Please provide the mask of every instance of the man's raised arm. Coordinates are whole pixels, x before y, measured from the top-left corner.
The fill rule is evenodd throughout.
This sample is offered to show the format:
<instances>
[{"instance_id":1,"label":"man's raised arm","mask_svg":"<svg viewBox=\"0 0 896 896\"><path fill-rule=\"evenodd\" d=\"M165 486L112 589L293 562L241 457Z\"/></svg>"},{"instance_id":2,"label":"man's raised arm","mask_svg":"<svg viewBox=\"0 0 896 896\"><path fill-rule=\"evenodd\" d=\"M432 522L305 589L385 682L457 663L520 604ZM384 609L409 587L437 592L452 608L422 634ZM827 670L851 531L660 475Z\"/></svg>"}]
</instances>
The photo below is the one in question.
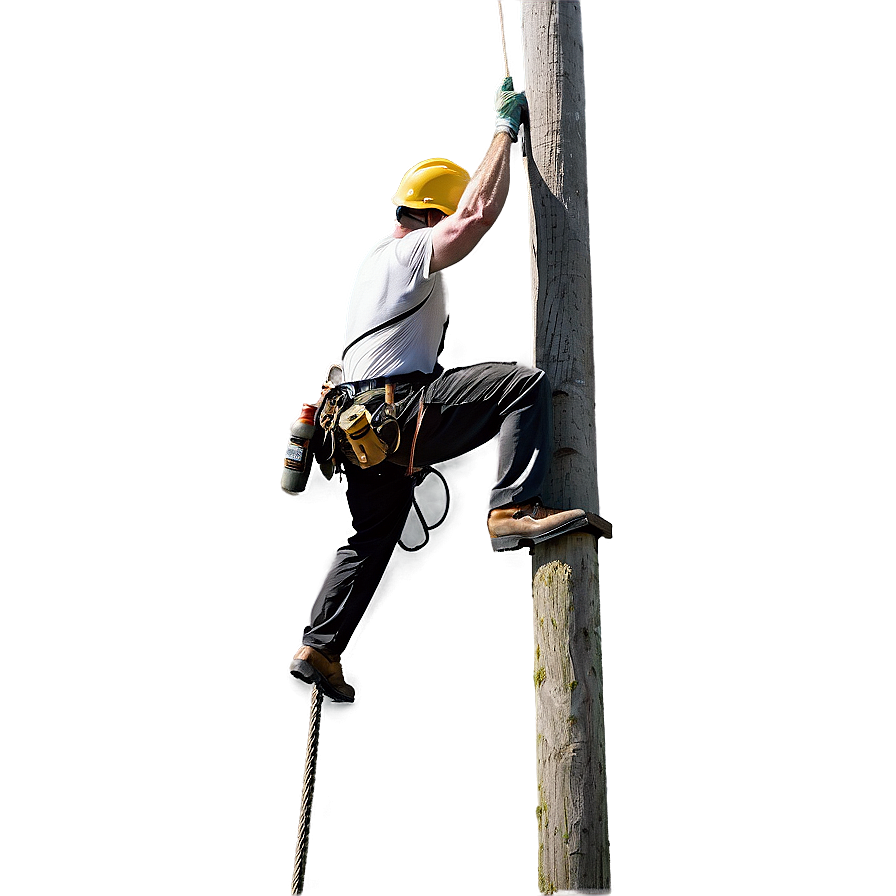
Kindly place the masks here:
<instances>
[{"instance_id":1,"label":"man's raised arm","mask_svg":"<svg viewBox=\"0 0 896 896\"><path fill-rule=\"evenodd\" d=\"M511 144L516 141L521 121L527 109L525 93L512 91L512 79L506 78L496 97L496 130L490 146L462 196L456 212L441 221L433 228L431 272L441 270L456 263L469 254L495 222L505 203L509 187L509 161Z\"/></svg>"}]
</instances>

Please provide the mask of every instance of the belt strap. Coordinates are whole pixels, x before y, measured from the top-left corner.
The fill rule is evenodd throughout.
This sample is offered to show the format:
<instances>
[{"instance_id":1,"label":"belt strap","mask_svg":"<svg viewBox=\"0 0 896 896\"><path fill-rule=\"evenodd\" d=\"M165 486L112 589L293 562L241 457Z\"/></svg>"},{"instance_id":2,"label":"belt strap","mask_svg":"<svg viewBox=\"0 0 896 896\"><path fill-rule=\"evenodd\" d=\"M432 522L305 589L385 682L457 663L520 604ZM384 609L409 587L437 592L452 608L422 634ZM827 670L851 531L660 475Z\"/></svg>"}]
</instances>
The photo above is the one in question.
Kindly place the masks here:
<instances>
[{"instance_id":1,"label":"belt strap","mask_svg":"<svg viewBox=\"0 0 896 896\"><path fill-rule=\"evenodd\" d=\"M420 371L414 371L410 373L355 381L351 381L345 385L351 385L355 390L355 395L374 389L384 388L388 385L402 385L407 384L418 385L426 385L438 376L444 369L437 363L432 373L427 374Z\"/></svg>"}]
</instances>

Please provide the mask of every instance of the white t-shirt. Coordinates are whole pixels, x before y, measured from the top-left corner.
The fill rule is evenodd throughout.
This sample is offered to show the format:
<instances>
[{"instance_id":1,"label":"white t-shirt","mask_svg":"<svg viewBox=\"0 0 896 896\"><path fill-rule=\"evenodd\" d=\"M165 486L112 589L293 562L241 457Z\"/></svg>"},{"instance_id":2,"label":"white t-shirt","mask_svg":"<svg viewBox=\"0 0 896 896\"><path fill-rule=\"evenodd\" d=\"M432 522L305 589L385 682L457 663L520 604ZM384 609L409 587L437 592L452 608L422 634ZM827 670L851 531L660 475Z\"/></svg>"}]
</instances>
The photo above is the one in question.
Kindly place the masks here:
<instances>
[{"instance_id":1,"label":"white t-shirt","mask_svg":"<svg viewBox=\"0 0 896 896\"><path fill-rule=\"evenodd\" d=\"M440 272L430 275L429 269L432 253L432 228L425 228L411 232L402 238L389 237L378 244L362 264L350 299L344 345L349 347L343 358L344 375L347 381L415 372L430 373L434 369L448 319L445 293ZM387 323L383 328L359 340L368 331ZM406 314L393 324L387 322Z\"/></svg>"}]
</instances>

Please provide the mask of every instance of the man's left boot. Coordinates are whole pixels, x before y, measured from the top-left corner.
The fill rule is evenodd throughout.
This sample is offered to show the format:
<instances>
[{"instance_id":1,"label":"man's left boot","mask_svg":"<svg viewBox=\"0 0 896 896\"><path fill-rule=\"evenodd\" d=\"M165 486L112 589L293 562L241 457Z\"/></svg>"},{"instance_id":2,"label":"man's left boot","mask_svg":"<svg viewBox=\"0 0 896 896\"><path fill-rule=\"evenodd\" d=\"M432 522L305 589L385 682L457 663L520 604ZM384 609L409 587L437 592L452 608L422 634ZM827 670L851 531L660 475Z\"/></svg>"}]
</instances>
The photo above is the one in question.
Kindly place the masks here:
<instances>
[{"instance_id":1,"label":"man's left boot","mask_svg":"<svg viewBox=\"0 0 896 896\"><path fill-rule=\"evenodd\" d=\"M291 675L309 684L317 684L323 693L335 702L354 702L355 694L354 688L345 682L339 656L332 656L326 652L309 646L302 646L294 657L290 667Z\"/></svg>"}]
</instances>

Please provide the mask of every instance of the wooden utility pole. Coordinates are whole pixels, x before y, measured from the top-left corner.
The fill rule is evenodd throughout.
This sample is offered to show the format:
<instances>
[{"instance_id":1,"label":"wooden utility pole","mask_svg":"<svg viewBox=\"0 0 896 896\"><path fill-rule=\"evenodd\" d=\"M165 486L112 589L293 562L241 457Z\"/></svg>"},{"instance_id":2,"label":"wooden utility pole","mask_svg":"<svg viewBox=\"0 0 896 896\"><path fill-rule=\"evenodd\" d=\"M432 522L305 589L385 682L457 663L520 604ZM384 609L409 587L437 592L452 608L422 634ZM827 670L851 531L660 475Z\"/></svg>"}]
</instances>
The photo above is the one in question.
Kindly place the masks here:
<instances>
[{"instance_id":1,"label":"wooden utility pole","mask_svg":"<svg viewBox=\"0 0 896 896\"><path fill-rule=\"evenodd\" d=\"M569 0L523 0L522 24L530 123L525 149L531 200L531 230L535 319L535 364L547 372L554 391L554 456L542 499L547 506L598 511L591 280L586 165L583 53L580 3ZM575 534L540 544L533 549L533 575L539 843L539 886L542 892L609 889L610 881L597 544L594 534Z\"/></svg>"}]
</instances>

